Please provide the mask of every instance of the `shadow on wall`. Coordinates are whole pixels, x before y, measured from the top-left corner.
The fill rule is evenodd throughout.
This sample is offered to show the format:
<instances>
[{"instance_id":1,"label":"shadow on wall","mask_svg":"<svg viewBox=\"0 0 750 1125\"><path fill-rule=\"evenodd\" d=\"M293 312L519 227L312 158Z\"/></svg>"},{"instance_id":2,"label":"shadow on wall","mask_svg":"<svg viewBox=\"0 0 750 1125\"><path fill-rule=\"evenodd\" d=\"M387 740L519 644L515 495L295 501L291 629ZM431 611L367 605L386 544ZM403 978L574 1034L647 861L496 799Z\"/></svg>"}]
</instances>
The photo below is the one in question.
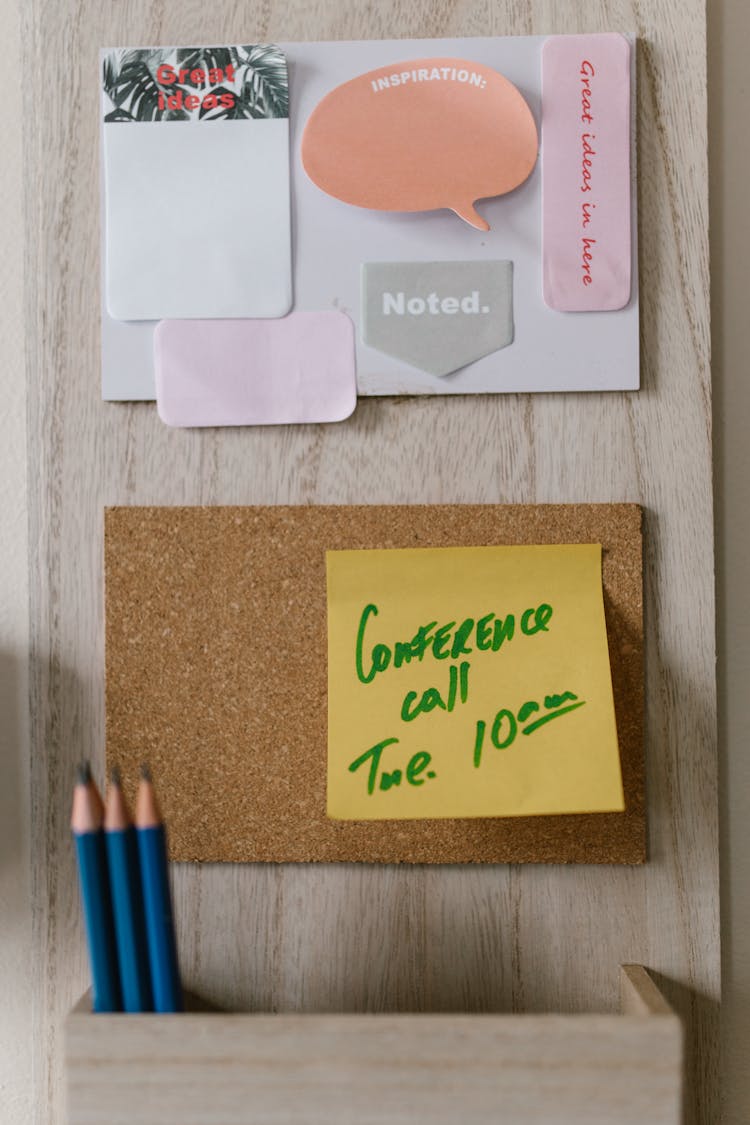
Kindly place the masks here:
<instances>
[{"instance_id":1,"label":"shadow on wall","mask_svg":"<svg viewBox=\"0 0 750 1125\"><path fill-rule=\"evenodd\" d=\"M31 904L30 900L28 746L26 653L12 653L0 647L0 979L3 999L0 1023L0 1119L15 1122L31 1121L32 1115L31 1037L32 1033L31 1000L32 965L28 956L31 945Z\"/></svg>"},{"instance_id":2,"label":"shadow on wall","mask_svg":"<svg viewBox=\"0 0 750 1125\"><path fill-rule=\"evenodd\" d=\"M750 252L750 233L745 186L750 175L750 148L738 139L744 136L749 103L745 46L750 35L750 6L738 0L707 4L709 160L712 341L717 587L722 969L722 1092L724 1125L744 1125L750 1118L750 1068L747 1063L747 1046L750 1030L750 819L746 814L750 787L750 759L747 752L747 685L750 672L750 599L748 595L747 560L750 549L750 513L748 483L750 479L750 443L746 440L750 411L750 383L747 378L747 263Z\"/></svg>"},{"instance_id":3,"label":"shadow on wall","mask_svg":"<svg viewBox=\"0 0 750 1125\"><path fill-rule=\"evenodd\" d=\"M719 1033L719 1004L699 990L690 988L666 975L650 970L656 985L681 1019L684 1026L702 1027L709 1044L715 1042ZM707 1106L712 1105L712 1092L719 1089L718 1075L710 1071L711 1062L717 1058L714 1050L706 1051L704 1042L695 1035L687 1035L684 1044L684 1102L686 1119L690 1119L689 1114L696 1105ZM709 1118L704 1121L709 1125Z\"/></svg>"},{"instance_id":4,"label":"shadow on wall","mask_svg":"<svg viewBox=\"0 0 750 1125\"><path fill-rule=\"evenodd\" d=\"M28 803L29 799L28 766L25 756L27 739L26 695L25 691L26 677L20 656L0 649L0 884L4 904L3 914L9 922L14 897L19 894L22 887L28 888Z\"/></svg>"}]
</instances>

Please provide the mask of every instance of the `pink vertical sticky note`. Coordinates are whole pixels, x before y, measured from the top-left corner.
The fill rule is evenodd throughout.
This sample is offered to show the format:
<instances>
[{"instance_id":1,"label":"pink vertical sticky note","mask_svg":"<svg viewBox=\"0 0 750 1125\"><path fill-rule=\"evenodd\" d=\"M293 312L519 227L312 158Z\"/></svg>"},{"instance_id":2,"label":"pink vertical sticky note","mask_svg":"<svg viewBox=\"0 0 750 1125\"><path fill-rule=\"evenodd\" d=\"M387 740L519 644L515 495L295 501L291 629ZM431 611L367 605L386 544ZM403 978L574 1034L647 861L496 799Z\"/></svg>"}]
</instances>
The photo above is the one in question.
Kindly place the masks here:
<instances>
[{"instance_id":1,"label":"pink vertical sticky note","mask_svg":"<svg viewBox=\"0 0 750 1125\"><path fill-rule=\"evenodd\" d=\"M542 50L542 129L543 287L545 304L558 311L596 311L621 309L629 302L631 287L631 177L630 173L631 53L629 41L617 33L550 37Z\"/></svg>"},{"instance_id":2,"label":"pink vertical sticky note","mask_svg":"<svg viewBox=\"0 0 750 1125\"><path fill-rule=\"evenodd\" d=\"M159 415L168 426L181 427L252 425L341 421L350 415L357 404L354 329L349 316L334 310L317 312L295 312L279 319L192 320L163 320L156 327L154 338L156 396Z\"/></svg>"}]
</instances>

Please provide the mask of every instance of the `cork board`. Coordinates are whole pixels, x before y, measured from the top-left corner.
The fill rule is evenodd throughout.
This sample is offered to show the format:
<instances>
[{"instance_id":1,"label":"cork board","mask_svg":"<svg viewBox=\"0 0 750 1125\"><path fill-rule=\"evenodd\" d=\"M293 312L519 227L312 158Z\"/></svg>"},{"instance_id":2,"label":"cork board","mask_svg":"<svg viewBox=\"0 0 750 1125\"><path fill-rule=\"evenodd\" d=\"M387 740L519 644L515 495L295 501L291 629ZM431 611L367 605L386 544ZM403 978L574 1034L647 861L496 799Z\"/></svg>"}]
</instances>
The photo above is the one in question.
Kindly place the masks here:
<instances>
[{"instance_id":1,"label":"cork board","mask_svg":"<svg viewBox=\"0 0 750 1125\"><path fill-rule=\"evenodd\" d=\"M582 505L310 506L182 508L138 507L107 509L105 517L106 629L106 720L108 765L118 764L130 786L143 759L153 766L169 827L172 859L185 861L443 863L545 862L636 863L645 862L645 810L642 732L643 666L641 511L637 505ZM352 822L328 820L325 814L327 710L325 551L333 549L470 546L601 542L604 598L626 807L625 813L482 819Z\"/></svg>"}]
</instances>

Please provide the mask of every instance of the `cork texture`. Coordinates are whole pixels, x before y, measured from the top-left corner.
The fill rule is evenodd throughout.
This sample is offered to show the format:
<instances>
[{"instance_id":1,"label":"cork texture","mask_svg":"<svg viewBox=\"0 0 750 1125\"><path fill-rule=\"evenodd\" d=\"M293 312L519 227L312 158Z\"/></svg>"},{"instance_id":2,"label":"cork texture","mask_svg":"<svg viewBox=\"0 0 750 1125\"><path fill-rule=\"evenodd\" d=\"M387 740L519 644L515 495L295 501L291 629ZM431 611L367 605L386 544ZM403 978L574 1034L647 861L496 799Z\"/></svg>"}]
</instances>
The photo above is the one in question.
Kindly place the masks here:
<instances>
[{"instance_id":1,"label":"cork texture","mask_svg":"<svg viewBox=\"0 0 750 1125\"><path fill-rule=\"evenodd\" d=\"M523 862L642 863L646 857L643 737L643 648L641 510L636 504L594 505L297 506L259 507L120 507L105 510L106 631L106 721L108 766L120 765L130 797L140 762L151 763L169 829L171 857L177 861L238 862L519 863ZM625 813L510 818L364 822L331 821L326 818L327 680L325 551L331 549L389 548L568 543L595 542L603 545L603 588L626 807Z\"/></svg>"}]
</instances>

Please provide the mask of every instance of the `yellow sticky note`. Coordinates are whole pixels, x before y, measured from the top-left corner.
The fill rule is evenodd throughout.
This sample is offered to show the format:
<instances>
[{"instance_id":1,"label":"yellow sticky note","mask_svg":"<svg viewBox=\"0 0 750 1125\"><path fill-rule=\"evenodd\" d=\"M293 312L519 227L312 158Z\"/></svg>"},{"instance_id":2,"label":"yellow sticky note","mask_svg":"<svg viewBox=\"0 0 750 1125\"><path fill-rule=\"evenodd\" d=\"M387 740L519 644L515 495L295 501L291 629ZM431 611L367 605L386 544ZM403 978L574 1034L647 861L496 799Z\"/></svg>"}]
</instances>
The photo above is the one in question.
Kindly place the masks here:
<instances>
[{"instance_id":1,"label":"yellow sticky note","mask_svg":"<svg viewBox=\"0 0 750 1125\"><path fill-rule=\"evenodd\" d=\"M600 544L579 545L328 551L328 816L338 820L484 817L622 811L624 803L603 603Z\"/></svg>"}]
</instances>

